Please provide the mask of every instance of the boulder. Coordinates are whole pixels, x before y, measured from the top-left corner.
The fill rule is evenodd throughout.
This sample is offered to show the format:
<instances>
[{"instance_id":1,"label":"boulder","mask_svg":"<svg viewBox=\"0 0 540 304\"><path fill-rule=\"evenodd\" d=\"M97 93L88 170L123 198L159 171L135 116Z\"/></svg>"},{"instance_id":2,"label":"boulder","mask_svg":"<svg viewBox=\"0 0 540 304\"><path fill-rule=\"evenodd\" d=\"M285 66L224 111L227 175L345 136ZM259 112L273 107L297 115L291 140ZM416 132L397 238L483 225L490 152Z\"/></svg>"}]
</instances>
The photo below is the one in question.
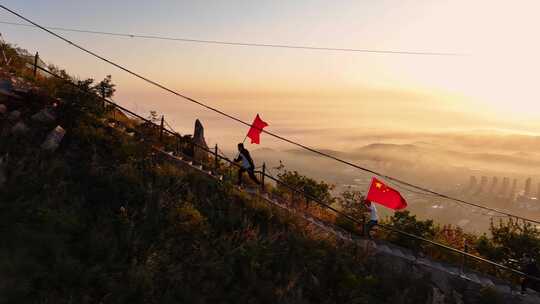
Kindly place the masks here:
<instances>
[{"instance_id":1,"label":"boulder","mask_svg":"<svg viewBox=\"0 0 540 304\"><path fill-rule=\"evenodd\" d=\"M204 128L198 118L197 120L196 118L192 142L194 147L193 148L193 156L195 161L200 162L204 162L208 160L208 147L205 140L204 135Z\"/></svg>"},{"instance_id":2,"label":"boulder","mask_svg":"<svg viewBox=\"0 0 540 304\"><path fill-rule=\"evenodd\" d=\"M21 112L16 110L13 111L8 114L8 120L12 121L16 121L19 120L21 116Z\"/></svg>"},{"instance_id":3,"label":"boulder","mask_svg":"<svg viewBox=\"0 0 540 304\"><path fill-rule=\"evenodd\" d=\"M29 129L24 122L20 121L19 121L11 128L11 132L12 134L17 136L26 134L29 130Z\"/></svg>"},{"instance_id":4,"label":"boulder","mask_svg":"<svg viewBox=\"0 0 540 304\"><path fill-rule=\"evenodd\" d=\"M48 109L43 109L31 116L31 119L34 121L46 124L54 122L56 119L56 117L52 110Z\"/></svg>"},{"instance_id":5,"label":"boulder","mask_svg":"<svg viewBox=\"0 0 540 304\"><path fill-rule=\"evenodd\" d=\"M59 146L66 132L61 126L58 126L50 132L47 136L44 142L42 143L41 148L44 150L50 151L52 152L56 150Z\"/></svg>"}]
</instances>

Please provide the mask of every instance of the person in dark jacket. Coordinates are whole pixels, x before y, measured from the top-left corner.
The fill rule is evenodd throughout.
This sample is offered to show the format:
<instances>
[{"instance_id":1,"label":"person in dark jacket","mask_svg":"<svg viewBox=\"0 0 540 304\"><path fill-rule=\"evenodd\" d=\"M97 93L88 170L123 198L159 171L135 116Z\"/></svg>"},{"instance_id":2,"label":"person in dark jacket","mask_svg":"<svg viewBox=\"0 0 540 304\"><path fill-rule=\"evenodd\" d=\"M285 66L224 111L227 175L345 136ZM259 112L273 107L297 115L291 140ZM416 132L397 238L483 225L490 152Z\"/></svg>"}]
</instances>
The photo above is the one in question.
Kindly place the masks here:
<instances>
[{"instance_id":1,"label":"person in dark jacket","mask_svg":"<svg viewBox=\"0 0 540 304\"><path fill-rule=\"evenodd\" d=\"M247 172L249 176L256 184L260 184L260 183L257 179L254 173L255 168L254 163L252 159L248 150L244 147L243 143L239 143L238 146L239 156L233 161L237 162L241 161L240 168L238 172L238 185L241 185L242 181L242 177L243 173L247 171Z\"/></svg>"}]
</instances>

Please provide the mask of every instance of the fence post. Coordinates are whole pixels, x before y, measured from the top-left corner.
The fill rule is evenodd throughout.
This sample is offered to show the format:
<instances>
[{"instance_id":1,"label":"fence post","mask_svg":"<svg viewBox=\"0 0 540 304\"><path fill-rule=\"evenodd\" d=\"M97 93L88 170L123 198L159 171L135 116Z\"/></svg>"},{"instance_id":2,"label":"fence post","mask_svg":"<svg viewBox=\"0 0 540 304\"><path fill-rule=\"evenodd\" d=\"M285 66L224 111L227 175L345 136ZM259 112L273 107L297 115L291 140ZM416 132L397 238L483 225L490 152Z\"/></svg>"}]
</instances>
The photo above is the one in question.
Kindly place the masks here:
<instances>
[{"instance_id":1,"label":"fence post","mask_svg":"<svg viewBox=\"0 0 540 304\"><path fill-rule=\"evenodd\" d=\"M464 271L466 264L466 255L464 254L463 253L462 258L461 272L463 275ZM463 250L466 254L468 251L468 246L466 240L464 240L464 250Z\"/></svg>"},{"instance_id":2,"label":"fence post","mask_svg":"<svg viewBox=\"0 0 540 304\"><path fill-rule=\"evenodd\" d=\"M36 52L34 60L34 64L33 73L34 78L38 77L37 76L37 66L39 58L39 54L40 53Z\"/></svg>"},{"instance_id":3,"label":"fence post","mask_svg":"<svg viewBox=\"0 0 540 304\"><path fill-rule=\"evenodd\" d=\"M466 238L464 241L464 252L467 253L468 253L468 246ZM466 260L467 256L465 255L463 255L463 268L467 267L466 266Z\"/></svg>"},{"instance_id":4,"label":"fence post","mask_svg":"<svg viewBox=\"0 0 540 304\"><path fill-rule=\"evenodd\" d=\"M261 188L263 192L265 189L265 182L266 166L264 161L262 167L261 184Z\"/></svg>"},{"instance_id":5,"label":"fence post","mask_svg":"<svg viewBox=\"0 0 540 304\"><path fill-rule=\"evenodd\" d=\"M216 176L218 173L219 165L218 150L218 146L216 142L214 151L215 163L215 172Z\"/></svg>"},{"instance_id":6,"label":"fence post","mask_svg":"<svg viewBox=\"0 0 540 304\"><path fill-rule=\"evenodd\" d=\"M362 236L366 237L366 219L364 215L362 217L361 224L361 228L362 230L361 229Z\"/></svg>"},{"instance_id":7,"label":"fence post","mask_svg":"<svg viewBox=\"0 0 540 304\"><path fill-rule=\"evenodd\" d=\"M174 136L176 137L176 155L179 156L180 156L180 140L178 135Z\"/></svg>"},{"instance_id":8,"label":"fence post","mask_svg":"<svg viewBox=\"0 0 540 304\"><path fill-rule=\"evenodd\" d=\"M163 137L164 123L164 115L162 115L160 127L160 131L159 140L161 142Z\"/></svg>"}]
</instances>

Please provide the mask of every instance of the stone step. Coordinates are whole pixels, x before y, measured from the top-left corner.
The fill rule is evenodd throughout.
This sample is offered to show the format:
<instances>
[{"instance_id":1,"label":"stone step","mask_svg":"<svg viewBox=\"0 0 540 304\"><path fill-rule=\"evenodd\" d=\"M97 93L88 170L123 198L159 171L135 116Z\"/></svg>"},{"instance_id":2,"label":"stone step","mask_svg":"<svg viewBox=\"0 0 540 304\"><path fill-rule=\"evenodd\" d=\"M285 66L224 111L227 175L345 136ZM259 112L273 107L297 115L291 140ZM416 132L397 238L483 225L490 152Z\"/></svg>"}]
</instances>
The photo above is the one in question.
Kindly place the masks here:
<instances>
[{"instance_id":1,"label":"stone step","mask_svg":"<svg viewBox=\"0 0 540 304\"><path fill-rule=\"evenodd\" d=\"M448 272L454 275L460 275L461 273L461 269L457 267L455 267L449 266L451 267L446 267L447 272Z\"/></svg>"},{"instance_id":2,"label":"stone step","mask_svg":"<svg viewBox=\"0 0 540 304\"><path fill-rule=\"evenodd\" d=\"M404 253L405 259L409 260L410 261L414 261L416 260L416 256L415 256L408 250L406 250L402 253Z\"/></svg>"},{"instance_id":3,"label":"stone step","mask_svg":"<svg viewBox=\"0 0 540 304\"><path fill-rule=\"evenodd\" d=\"M485 276L478 274L477 276L481 282L482 285L484 286L488 286L492 287L495 286L494 282L489 278Z\"/></svg>"},{"instance_id":4,"label":"stone step","mask_svg":"<svg viewBox=\"0 0 540 304\"><path fill-rule=\"evenodd\" d=\"M442 264L438 262L434 261L431 261L430 259L430 264L432 268L437 269L441 271L446 271L446 267Z\"/></svg>"},{"instance_id":5,"label":"stone step","mask_svg":"<svg viewBox=\"0 0 540 304\"><path fill-rule=\"evenodd\" d=\"M481 284L481 282L475 274L471 273L463 273L461 277L477 283L480 284Z\"/></svg>"}]
</instances>

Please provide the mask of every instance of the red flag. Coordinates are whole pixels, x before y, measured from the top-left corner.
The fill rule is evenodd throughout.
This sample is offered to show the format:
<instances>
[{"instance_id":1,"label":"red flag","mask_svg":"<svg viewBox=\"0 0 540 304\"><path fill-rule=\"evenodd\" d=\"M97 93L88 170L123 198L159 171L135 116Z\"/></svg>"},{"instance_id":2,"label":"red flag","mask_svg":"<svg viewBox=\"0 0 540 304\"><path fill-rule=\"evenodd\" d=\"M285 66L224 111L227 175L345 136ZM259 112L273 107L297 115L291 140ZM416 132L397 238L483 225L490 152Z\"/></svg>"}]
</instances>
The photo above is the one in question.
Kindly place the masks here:
<instances>
[{"instance_id":1,"label":"red flag","mask_svg":"<svg viewBox=\"0 0 540 304\"><path fill-rule=\"evenodd\" d=\"M268 126L268 124L262 120L261 119L258 113L254 120L249 131L248 132L247 137L251 138L251 143L259 144L260 142L260 135L264 127Z\"/></svg>"},{"instance_id":2,"label":"red flag","mask_svg":"<svg viewBox=\"0 0 540 304\"><path fill-rule=\"evenodd\" d=\"M379 180L373 177L367 196L365 200L377 203L394 210L399 210L403 209L407 207L407 203L398 191L389 187Z\"/></svg>"}]
</instances>

